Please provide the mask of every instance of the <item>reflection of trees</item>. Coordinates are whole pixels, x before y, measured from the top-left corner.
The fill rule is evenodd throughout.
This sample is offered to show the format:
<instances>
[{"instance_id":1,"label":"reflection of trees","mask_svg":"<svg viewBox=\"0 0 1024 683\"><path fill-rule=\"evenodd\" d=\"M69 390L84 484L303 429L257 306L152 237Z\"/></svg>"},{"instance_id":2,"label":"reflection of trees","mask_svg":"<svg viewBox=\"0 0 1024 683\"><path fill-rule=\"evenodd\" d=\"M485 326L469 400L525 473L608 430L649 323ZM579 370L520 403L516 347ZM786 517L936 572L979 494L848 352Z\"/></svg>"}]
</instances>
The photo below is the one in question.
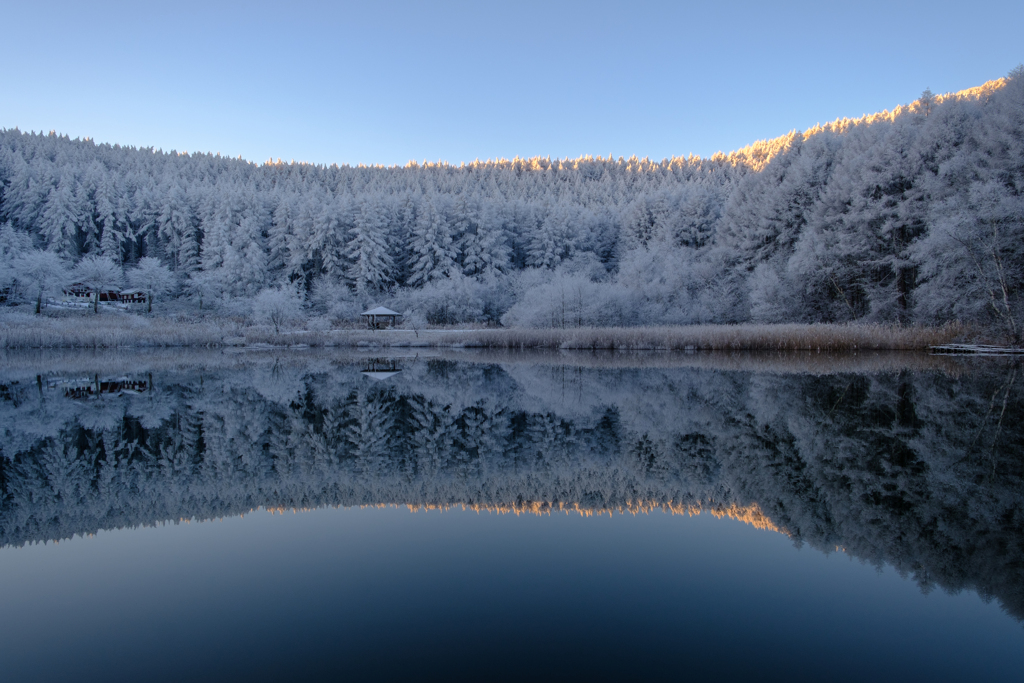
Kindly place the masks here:
<instances>
[{"instance_id":1,"label":"reflection of trees","mask_svg":"<svg viewBox=\"0 0 1024 683\"><path fill-rule=\"evenodd\" d=\"M998 598L1013 614L1024 617L1024 428L1021 384L1013 367L967 369L959 375L930 372L819 376L758 374L690 369L605 369L480 365L434 361L404 368L401 380L376 385L349 366L300 371L275 367L157 375L151 395L76 402L42 392L32 383L6 384L0 395L0 431L4 436L0 466L0 543L18 544L164 520L237 514L258 506L307 508L321 505L406 504L417 506L467 505L510 510L576 509L587 512L652 508L729 510L762 527L770 523L795 538L828 552L837 546L869 562L891 564L925 588L972 589Z\"/></svg>"}]
</instances>

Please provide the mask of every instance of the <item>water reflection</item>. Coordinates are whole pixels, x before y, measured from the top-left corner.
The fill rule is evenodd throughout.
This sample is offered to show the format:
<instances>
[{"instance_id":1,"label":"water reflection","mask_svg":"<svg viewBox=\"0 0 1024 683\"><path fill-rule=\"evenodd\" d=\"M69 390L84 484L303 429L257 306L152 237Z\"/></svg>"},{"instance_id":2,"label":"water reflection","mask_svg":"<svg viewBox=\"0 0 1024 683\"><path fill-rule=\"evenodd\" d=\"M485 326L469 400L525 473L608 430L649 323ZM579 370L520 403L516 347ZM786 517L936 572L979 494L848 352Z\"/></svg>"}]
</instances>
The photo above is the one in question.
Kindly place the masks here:
<instances>
[{"instance_id":1,"label":"water reflection","mask_svg":"<svg viewBox=\"0 0 1024 683\"><path fill-rule=\"evenodd\" d=\"M1020 368L1010 362L881 357L856 360L788 357L766 362L744 357L692 360L607 358L599 360L471 356L420 358L261 357L216 355L150 359L60 358L43 367L38 360L8 358L0 371L0 487L0 545L17 545L169 520L237 515L259 507L287 509L359 505L460 506L520 513L571 511L586 514L651 510L728 515L830 553L839 549L870 562L891 564L926 589L971 590L996 598L1017 619L1024 617L1024 431Z\"/></svg>"}]
</instances>

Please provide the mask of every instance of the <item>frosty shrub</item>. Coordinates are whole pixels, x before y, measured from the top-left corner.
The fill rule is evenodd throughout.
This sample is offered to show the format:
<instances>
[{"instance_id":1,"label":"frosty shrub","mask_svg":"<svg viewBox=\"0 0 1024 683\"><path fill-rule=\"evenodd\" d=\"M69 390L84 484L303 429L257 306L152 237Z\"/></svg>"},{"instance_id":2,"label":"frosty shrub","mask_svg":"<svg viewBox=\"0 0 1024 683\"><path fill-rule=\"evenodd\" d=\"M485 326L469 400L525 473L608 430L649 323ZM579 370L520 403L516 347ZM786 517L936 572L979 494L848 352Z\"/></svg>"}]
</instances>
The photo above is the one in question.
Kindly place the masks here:
<instances>
[{"instance_id":1,"label":"frosty shrub","mask_svg":"<svg viewBox=\"0 0 1024 683\"><path fill-rule=\"evenodd\" d=\"M401 328L410 329L417 331L426 328L428 324L426 318L421 312L408 309L403 314L401 320Z\"/></svg>"},{"instance_id":2,"label":"frosty shrub","mask_svg":"<svg viewBox=\"0 0 1024 683\"><path fill-rule=\"evenodd\" d=\"M304 303L302 298L293 290L287 287L263 289L256 297L253 306L253 317L259 322L272 324L276 333L280 333L281 326L302 320L305 316L303 309Z\"/></svg>"},{"instance_id":3,"label":"frosty shrub","mask_svg":"<svg viewBox=\"0 0 1024 683\"><path fill-rule=\"evenodd\" d=\"M163 295L173 290L176 284L176 279L173 273L156 258L146 257L139 260L136 267L128 272L128 281L131 286L146 291L147 311L151 313L154 296Z\"/></svg>"},{"instance_id":4,"label":"frosty shrub","mask_svg":"<svg viewBox=\"0 0 1024 683\"><path fill-rule=\"evenodd\" d=\"M308 320L306 324L306 329L312 332L325 332L330 330L332 326L330 318L323 316L316 316Z\"/></svg>"},{"instance_id":5,"label":"frosty shrub","mask_svg":"<svg viewBox=\"0 0 1024 683\"><path fill-rule=\"evenodd\" d=\"M341 299L330 304L327 310L328 316L333 320L342 322L355 323L360 321L360 313L368 308L368 306L361 305L360 302L349 299Z\"/></svg>"},{"instance_id":6,"label":"frosty shrub","mask_svg":"<svg viewBox=\"0 0 1024 683\"><path fill-rule=\"evenodd\" d=\"M640 248L628 253L622 260L617 281L628 290L631 310L631 320L620 324L677 324L736 323L747 319L745 284L735 269L726 262L726 254L721 250L697 250L689 248L677 248L659 240L647 248Z\"/></svg>"},{"instance_id":7,"label":"frosty shrub","mask_svg":"<svg viewBox=\"0 0 1024 683\"><path fill-rule=\"evenodd\" d=\"M503 326L538 328L546 327L563 328L627 325L632 322L632 315L629 291L612 283L594 282L584 275L559 272L548 282L541 284L531 284L522 294L520 298L501 319Z\"/></svg>"},{"instance_id":8,"label":"frosty shrub","mask_svg":"<svg viewBox=\"0 0 1024 683\"><path fill-rule=\"evenodd\" d=\"M758 323L772 323L783 322L786 318L786 292L782 281L777 272L767 264L759 264L754 270L749 280L751 309L751 321Z\"/></svg>"},{"instance_id":9,"label":"frosty shrub","mask_svg":"<svg viewBox=\"0 0 1024 683\"><path fill-rule=\"evenodd\" d=\"M0 226L0 289L5 292L8 303L13 303L26 293L25 283L20 283L15 262L21 257L32 251L32 239L27 233L14 229L12 223L8 222Z\"/></svg>"},{"instance_id":10,"label":"frosty shrub","mask_svg":"<svg viewBox=\"0 0 1024 683\"><path fill-rule=\"evenodd\" d=\"M343 283L331 279L325 276L319 278L314 282L309 299L309 310L314 313L328 316L330 319L344 323L353 323L360 320L359 315L362 311L376 305L372 296L365 293L357 293Z\"/></svg>"},{"instance_id":11,"label":"frosty shrub","mask_svg":"<svg viewBox=\"0 0 1024 683\"><path fill-rule=\"evenodd\" d=\"M204 305L209 306L222 296L226 289L219 271L212 272L193 272L184 283L184 289L187 295L197 302L199 310L204 310Z\"/></svg>"},{"instance_id":12,"label":"frosty shrub","mask_svg":"<svg viewBox=\"0 0 1024 683\"><path fill-rule=\"evenodd\" d=\"M405 309L420 313L430 325L448 325L466 323L497 322L512 303L512 295L506 282L500 278L491 276L478 280L455 273L452 277L435 280L416 290L408 290L400 297L399 310Z\"/></svg>"}]
</instances>

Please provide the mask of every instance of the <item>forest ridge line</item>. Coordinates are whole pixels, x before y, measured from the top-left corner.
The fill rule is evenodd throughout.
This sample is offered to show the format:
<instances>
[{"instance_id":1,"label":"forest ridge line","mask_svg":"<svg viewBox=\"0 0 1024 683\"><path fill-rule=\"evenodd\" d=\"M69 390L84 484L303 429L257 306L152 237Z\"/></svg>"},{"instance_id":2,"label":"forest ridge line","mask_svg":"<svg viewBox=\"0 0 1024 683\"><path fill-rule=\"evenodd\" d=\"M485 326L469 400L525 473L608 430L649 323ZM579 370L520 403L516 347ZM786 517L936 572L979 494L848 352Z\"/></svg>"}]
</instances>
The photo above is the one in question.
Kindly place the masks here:
<instances>
[{"instance_id":1,"label":"forest ridge line","mask_svg":"<svg viewBox=\"0 0 1024 683\"><path fill-rule=\"evenodd\" d=\"M906 105L897 105L894 109L853 117L842 117L801 131L796 129L777 137L761 139L730 152L719 151L706 157L694 154L668 157L656 162L647 157L639 158L632 154L629 158L586 154L577 157L555 158L548 156L520 157L465 161L456 164L445 161L411 160L404 165L363 163L351 164L322 164L300 161L283 162L279 156L276 161L272 157L261 163L241 158L224 157L218 152L192 152L172 150L165 152L160 148L125 146L115 143L98 143L89 136L74 139L52 130L46 135L118 150L141 151L153 153L197 158L208 157L229 159L255 166L309 166L314 168L407 169L427 168L456 169L510 168L520 171L542 171L552 168L577 169L582 163L597 162L626 164L627 170L642 172L656 166L691 164L705 159L711 161L726 161L733 165L743 165L759 171L780 151L789 146L796 135L801 135L804 140L823 132L844 132L855 126L893 120L902 115L921 111L923 107L952 100L984 98L1006 85L1006 77L988 81L979 86L933 96L930 103L918 99ZM15 127L2 131L20 133L19 127ZM41 130L38 134L31 130L28 135L43 135Z\"/></svg>"}]
</instances>

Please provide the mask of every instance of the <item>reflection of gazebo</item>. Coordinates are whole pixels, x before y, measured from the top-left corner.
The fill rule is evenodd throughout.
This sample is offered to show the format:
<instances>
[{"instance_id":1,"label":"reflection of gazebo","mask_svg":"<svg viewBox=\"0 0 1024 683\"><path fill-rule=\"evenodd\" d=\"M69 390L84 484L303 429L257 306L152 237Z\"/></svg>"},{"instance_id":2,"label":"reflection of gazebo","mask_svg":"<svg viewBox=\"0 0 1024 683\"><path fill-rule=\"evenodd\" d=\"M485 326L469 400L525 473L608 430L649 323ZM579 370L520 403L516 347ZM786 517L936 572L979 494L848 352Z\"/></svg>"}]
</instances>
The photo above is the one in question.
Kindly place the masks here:
<instances>
[{"instance_id":1,"label":"reflection of gazebo","mask_svg":"<svg viewBox=\"0 0 1024 683\"><path fill-rule=\"evenodd\" d=\"M384 307L376 307L360 314L366 321L369 328L374 329L380 329L394 326L401 314Z\"/></svg>"},{"instance_id":2,"label":"reflection of gazebo","mask_svg":"<svg viewBox=\"0 0 1024 683\"><path fill-rule=\"evenodd\" d=\"M399 368L396 359L378 358L371 358L366 361L364 365L365 369L360 374L376 381L383 381L401 372L400 366Z\"/></svg>"}]
</instances>

